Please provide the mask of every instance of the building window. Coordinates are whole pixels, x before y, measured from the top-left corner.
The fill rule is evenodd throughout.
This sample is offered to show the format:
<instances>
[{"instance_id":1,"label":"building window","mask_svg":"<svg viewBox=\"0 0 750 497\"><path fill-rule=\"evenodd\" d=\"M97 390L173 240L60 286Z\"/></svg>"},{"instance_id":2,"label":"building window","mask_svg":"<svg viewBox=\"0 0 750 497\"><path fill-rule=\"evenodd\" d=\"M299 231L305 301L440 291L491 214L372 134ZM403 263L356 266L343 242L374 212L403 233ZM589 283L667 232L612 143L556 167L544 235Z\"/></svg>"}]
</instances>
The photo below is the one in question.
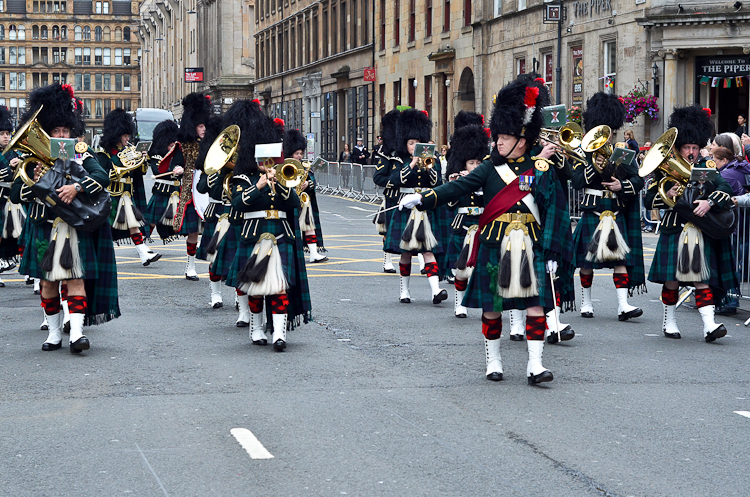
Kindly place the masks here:
<instances>
[{"instance_id":1,"label":"building window","mask_svg":"<svg viewBox=\"0 0 750 497\"><path fill-rule=\"evenodd\" d=\"M75 79L74 88L75 91L82 91L83 80L82 75L83 74L75 74L74 79Z\"/></svg>"},{"instance_id":2,"label":"building window","mask_svg":"<svg viewBox=\"0 0 750 497\"><path fill-rule=\"evenodd\" d=\"M123 41L130 41L130 28L128 27L124 27L123 30Z\"/></svg>"},{"instance_id":3,"label":"building window","mask_svg":"<svg viewBox=\"0 0 750 497\"><path fill-rule=\"evenodd\" d=\"M450 0L445 0L444 3L443 11L444 21L443 32L449 32L451 27L450 24Z\"/></svg>"},{"instance_id":4,"label":"building window","mask_svg":"<svg viewBox=\"0 0 750 497\"><path fill-rule=\"evenodd\" d=\"M400 0L394 0L394 31L393 35L394 41L394 47L400 46Z\"/></svg>"},{"instance_id":5,"label":"building window","mask_svg":"<svg viewBox=\"0 0 750 497\"><path fill-rule=\"evenodd\" d=\"M122 49L116 47L115 52L115 65L117 66L121 66L122 64Z\"/></svg>"},{"instance_id":6,"label":"building window","mask_svg":"<svg viewBox=\"0 0 750 497\"><path fill-rule=\"evenodd\" d=\"M379 84L379 108L381 122L386 112L386 84Z\"/></svg>"},{"instance_id":7,"label":"building window","mask_svg":"<svg viewBox=\"0 0 750 497\"><path fill-rule=\"evenodd\" d=\"M516 60L516 76L523 74L526 74L526 62L525 58L519 58L517 59Z\"/></svg>"},{"instance_id":8,"label":"building window","mask_svg":"<svg viewBox=\"0 0 750 497\"><path fill-rule=\"evenodd\" d=\"M95 41L100 42L102 41L102 28L99 26L98 25L95 29Z\"/></svg>"},{"instance_id":9,"label":"building window","mask_svg":"<svg viewBox=\"0 0 750 497\"><path fill-rule=\"evenodd\" d=\"M95 74L95 91L103 91L102 82L102 74Z\"/></svg>"},{"instance_id":10,"label":"building window","mask_svg":"<svg viewBox=\"0 0 750 497\"><path fill-rule=\"evenodd\" d=\"M464 0L464 26L470 26L471 24L472 12L472 0Z\"/></svg>"},{"instance_id":11,"label":"building window","mask_svg":"<svg viewBox=\"0 0 750 497\"><path fill-rule=\"evenodd\" d=\"M48 29L46 25L42 25L40 29L40 34L41 40L47 40L48 38Z\"/></svg>"},{"instance_id":12,"label":"building window","mask_svg":"<svg viewBox=\"0 0 750 497\"><path fill-rule=\"evenodd\" d=\"M39 28L37 25L33 25L32 28L32 39L34 40L38 40L39 38Z\"/></svg>"},{"instance_id":13,"label":"building window","mask_svg":"<svg viewBox=\"0 0 750 497\"><path fill-rule=\"evenodd\" d=\"M603 44L604 54L604 91L608 93L615 94L616 64L616 41L608 41Z\"/></svg>"},{"instance_id":14,"label":"building window","mask_svg":"<svg viewBox=\"0 0 750 497\"><path fill-rule=\"evenodd\" d=\"M6 63L5 54L5 47L0 47L0 64L4 64L3 65Z\"/></svg>"},{"instance_id":15,"label":"building window","mask_svg":"<svg viewBox=\"0 0 750 497\"><path fill-rule=\"evenodd\" d=\"M111 75L109 74L103 74L103 91L111 91Z\"/></svg>"},{"instance_id":16,"label":"building window","mask_svg":"<svg viewBox=\"0 0 750 497\"><path fill-rule=\"evenodd\" d=\"M119 91L123 91L122 82L122 74L115 74L115 87L114 91L119 92Z\"/></svg>"},{"instance_id":17,"label":"building window","mask_svg":"<svg viewBox=\"0 0 750 497\"><path fill-rule=\"evenodd\" d=\"M9 85L8 89L11 90L17 90L17 74L15 73L9 73Z\"/></svg>"},{"instance_id":18,"label":"building window","mask_svg":"<svg viewBox=\"0 0 750 497\"><path fill-rule=\"evenodd\" d=\"M82 48L75 48L74 51L74 64L77 65L82 65Z\"/></svg>"},{"instance_id":19,"label":"building window","mask_svg":"<svg viewBox=\"0 0 750 497\"><path fill-rule=\"evenodd\" d=\"M18 65L24 65L26 64L25 51L25 47L18 47Z\"/></svg>"},{"instance_id":20,"label":"building window","mask_svg":"<svg viewBox=\"0 0 750 497\"><path fill-rule=\"evenodd\" d=\"M432 76L424 76L424 90L425 94L424 109L431 118L432 114Z\"/></svg>"},{"instance_id":21,"label":"building window","mask_svg":"<svg viewBox=\"0 0 750 497\"><path fill-rule=\"evenodd\" d=\"M393 104L394 108L400 105L401 105L401 80L400 80L393 82Z\"/></svg>"},{"instance_id":22,"label":"building window","mask_svg":"<svg viewBox=\"0 0 750 497\"><path fill-rule=\"evenodd\" d=\"M526 4L527 4L526 0L518 0L518 11L521 11L526 9Z\"/></svg>"},{"instance_id":23,"label":"building window","mask_svg":"<svg viewBox=\"0 0 750 497\"><path fill-rule=\"evenodd\" d=\"M408 101L407 105L412 108L416 108L416 79L411 78L407 80L408 92Z\"/></svg>"},{"instance_id":24,"label":"building window","mask_svg":"<svg viewBox=\"0 0 750 497\"><path fill-rule=\"evenodd\" d=\"M8 63L11 65L16 65L17 63L17 48L15 47L8 47L9 55Z\"/></svg>"},{"instance_id":25,"label":"building window","mask_svg":"<svg viewBox=\"0 0 750 497\"><path fill-rule=\"evenodd\" d=\"M8 39L11 40L16 40L17 38L17 29L15 25L10 25L8 31Z\"/></svg>"},{"instance_id":26,"label":"building window","mask_svg":"<svg viewBox=\"0 0 750 497\"><path fill-rule=\"evenodd\" d=\"M550 52L546 54L543 54L544 69L544 76L545 84L551 88L552 83L553 79L554 67L553 56Z\"/></svg>"},{"instance_id":27,"label":"building window","mask_svg":"<svg viewBox=\"0 0 750 497\"><path fill-rule=\"evenodd\" d=\"M23 25L19 25L18 28L18 40L25 40L25 28Z\"/></svg>"},{"instance_id":28,"label":"building window","mask_svg":"<svg viewBox=\"0 0 750 497\"><path fill-rule=\"evenodd\" d=\"M110 113L112 109L111 104L111 100L109 99L104 99L104 105L103 114L106 115Z\"/></svg>"},{"instance_id":29,"label":"building window","mask_svg":"<svg viewBox=\"0 0 750 497\"><path fill-rule=\"evenodd\" d=\"M74 29L74 41L81 41L82 39L82 30L81 26L75 26Z\"/></svg>"},{"instance_id":30,"label":"building window","mask_svg":"<svg viewBox=\"0 0 750 497\"><path fill-rule=\"evenodd\" d=\"M104 48L103 51L103 65L108 66L112 65L111 64L111 49L109 48Z\"/></svg>"},{"instance_id":31,"label":"building window","mask_svg":"<svg viewBox=\"0 0 750 497\"><path fill-rule=\"evenodd\" d=\"M115 29L115 36L114 41L122 41L122 30L118 27L116 28Z\"/></svg>"},{"instance_id":32,"label":"building window","mask_svg":"<svg viewBox=\"0 0 750 497\"><path fill-rule=\"evenodd\" d=\"M131 65L131 49L127 48L123 50L123 64L127 66Z\"/></svg>"},{"instance_id":33,"label":"building window","mask_svg":"<svg viewBox=\"0 0 750 497\"><path fill-rule=\"evenodd\" d=\"M432 34L433 8L432 5L432 0L426 0L425 15L425 37L429 38Z\"/></svg>"},{"instance_id":34,"label":"building window","mask_svg":"<svg viewBox=\"0 0 750 497\"><path fill-rule=\"evenodd\" d=\"M91 99L83 99L84 105L84 117L86 118L90 118L91 116Z\"/></svg>"},{"instance_id":35,"label":"building window","mask_svg":"<svg viewBox=\"0 0 750 497\"><path fill-rule=\"evenodd\" d=\"M0 40L4 40L5 38L5 26L0 24Z\"/></svg>"},{"instance_id":36,"label":"building window","mask_svg":"<svg viewBox=\"0 0 750 497\"><path fill-rule=\"evenodd\" d=\"M61 40L66 41L68 40L67 33L67 26L61 26L60 31Z\"/></svg>"},{"instance_id":37,"label":"building window","mask_svg":"<svg viewBox=\"0 0 750 497\"><path fill-rule=\"evenodd\" d=\"M84 74L83 77L83 91L91 91L91 75L89 74Z\"/></svg>"},{"instance_id":38,"label":"building window","mask_svg":"<svg viewBox=\"0 0 750 497\"><path fill-rule=\"evenodd\" d=\"M5 74L0 72L0 90L4 90L6 89L5 78ZM5 105L3 101L0 105Z\"/></svg>"},{"instance_id":39,"label":"building window","mask_svg":"<svg viewBox=\"0 0 750 497\"><path fill-rule=\"evenodd\" d=\"M131 75L129 74L124 74L123 77L123 91L130 91L131 89Z\"/></svg>"},{"instance_id":40,"label":"building window","mask_svg":"<svg viewBox=\"0 0 750 497\"><path fill-rule=\"evenodd\" d=\"M91 65L91 49L89 48L84 48L83 51L83 65Z\"/></svg>"},{"instance_id":41,"label":"building window","mask_svg":"<svg viewBox=\"0 0 750 497\"><path fill-rule=\"evenodd\" d=\"M111 41L111 31L110 27L105 26L103 29L103 41L106 42L107 42Z\"/></svg>"},{"instance_id":42,"label":"building window","mask_svg":"<svg viewBox=\"0 0 750 497\"><path fill-rule=\"evenodd\" d=\"M98 119L102 119L103 117L103 99L96 99L95 102L95 118Z\"/></svg>"},{"instance_id":43,"label":"building window","mask_svg":"<svg viewBox=\"0 0 750 497\"><path fill-rule=\"evenodd\" d=\"M385 50L386 46L386 18L385 20L386 12L386 2L381 0L380 5L380 50Z\"/></svg>"},{"instance_id":44,"label":"building window","mask_svg":"<svg viewBox=\"0 0 750 497\"><path fill-rule=\"evenodd\" d=\"M91 39L91 30L89 26L85 26L83 29L83 40L86 41L90 41Z\"/></svg>"},{"instance_id":45,"label":"building window","mask_svg":"<svg viewBox=\"0 0 750 497\"><path fill-rule=\"evenodd\" d=\"M101 66L103 61L102 60L102 48L95 48L94 52L95 56L95 65Z\"/></svg>"},{"instance_id":46,"label":"building window","mask_svg":"<svg viewBox=\"0 0 750 497\"><path fill-rule=\"evenodd\" d=\"M102 2L96 2L95 5L95 13L97 14L101 14L102 12Z\"/></svg>"},{"instance_id":47,"label":"building window","mask_svg":"<svg viewBox=\"0 0 750 497\"><path fill-rule=\"evenodd\" d=\"M409 32L408 41L411 42L415 41L416 23L416 0L410 0L409 13Z\"/></svg>"},{"instance_id":48,"label":"building window","mask_svg":"<svg viewBox=\"0 0 750 497\"><path fill-rule=\"evenodd\" d=\"M109 2L103 2L103 14L109 14Z\"/></svg>"}]
</instances>

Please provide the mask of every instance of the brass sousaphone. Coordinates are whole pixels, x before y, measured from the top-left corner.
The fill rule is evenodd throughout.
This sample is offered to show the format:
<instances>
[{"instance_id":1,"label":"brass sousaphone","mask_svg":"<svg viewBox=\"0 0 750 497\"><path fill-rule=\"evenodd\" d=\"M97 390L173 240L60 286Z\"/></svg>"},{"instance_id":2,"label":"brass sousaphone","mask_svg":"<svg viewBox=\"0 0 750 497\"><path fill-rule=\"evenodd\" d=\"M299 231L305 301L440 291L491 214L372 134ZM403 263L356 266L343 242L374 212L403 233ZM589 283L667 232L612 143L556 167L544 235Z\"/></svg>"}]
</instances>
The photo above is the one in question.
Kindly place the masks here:
<instances>
[{"instance_id":1,"label":"brass sousaphone","mask_svg":"<svg viewBox=\"0 0 750 497\"><path fill-rule=\"evenodd\" d=\"M658 183L658 192L665 204L672 208L674 207L679 197L683 192L688 183L691 176L692 165L681 157L673 153L674 144L678 134L677 128L670 128L655 142L644 158L641 166L639 169L639 176L644 177L659 169L666 175ZM665 186L668 181L679 185L679 190L678 197L672 199L666 195Z\"/></svg>"},{"instance_id":2,"label":"brass sousaphone","mask_svg":"<svg viewBox=\"0 0 750 497\"><path fill-rule=\"evenodd\" d=\"M42 170L39 175L40 178L50 170L53 166L55 161L51 157L51 138L42 128L37 119L37 117L44 106L41 106L34 114L15 134L13 138L3 151L4 154L11 150L20 151L24 157L21 162L17 167L14 178L20 176L26 185L30 187L36 183L33 178L28 176L26 168L29 163L37 163L41 164Z\"/></svg>"},{"instance_id":3,"label":"brass sousaphone","mask_svg":"<svg viewBox=\"0 0 750 497\"><path fill-rule=\"evenodd\" d=\"M233 171L237 157L241 131L238 125L233 124L224 129L214 141L208 151L204 163L204 170L205 174L209 175L217 173L225 167L231 171L224 179L224 190L229 198L231 195L231 191L229 187L229 183L233 175Z\"/></svg>"}]
</instances>

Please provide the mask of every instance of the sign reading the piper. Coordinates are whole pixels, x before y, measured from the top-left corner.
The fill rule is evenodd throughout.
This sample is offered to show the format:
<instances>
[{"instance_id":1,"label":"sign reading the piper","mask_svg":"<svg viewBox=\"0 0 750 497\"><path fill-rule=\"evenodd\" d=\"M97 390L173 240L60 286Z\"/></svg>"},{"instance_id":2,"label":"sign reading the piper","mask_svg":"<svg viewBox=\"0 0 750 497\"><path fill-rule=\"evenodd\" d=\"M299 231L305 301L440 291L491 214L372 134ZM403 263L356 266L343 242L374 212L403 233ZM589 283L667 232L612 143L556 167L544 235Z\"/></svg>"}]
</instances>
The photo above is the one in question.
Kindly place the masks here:
<instances>
[{"instance_id":1,"label":"sign reading the piper","mask_svg":"<svg viewBox=\"0 0 750 497\"><path fill-rule=\"evenodd\" d=\"M202 66L197 68L185 68L185 83L198 82L204 82L204 70Z\"/></svg>"},{"instance_id":2,"label":"sign reading the piper","mask_svg":"<svg viewBox=\"0 0 750 497\"><path fill-rule=\"evenodd\" d=\"M572 104L579 106L583 104L583 51L582 47L572 47L573 74L572 99Z\"/></svg>"},{"instance_id":3,"label":"sign reading the piper","mask_svg":"<svg viewBox=\"0 0 750 497\"><path fill-rule=\"evenodd\" d=\"M750 56L737 55L733 56L716 56L696 57L697 76L702 76L728 78L727 77L747 76L750 75Z\"/></svg>"}]
</instances>

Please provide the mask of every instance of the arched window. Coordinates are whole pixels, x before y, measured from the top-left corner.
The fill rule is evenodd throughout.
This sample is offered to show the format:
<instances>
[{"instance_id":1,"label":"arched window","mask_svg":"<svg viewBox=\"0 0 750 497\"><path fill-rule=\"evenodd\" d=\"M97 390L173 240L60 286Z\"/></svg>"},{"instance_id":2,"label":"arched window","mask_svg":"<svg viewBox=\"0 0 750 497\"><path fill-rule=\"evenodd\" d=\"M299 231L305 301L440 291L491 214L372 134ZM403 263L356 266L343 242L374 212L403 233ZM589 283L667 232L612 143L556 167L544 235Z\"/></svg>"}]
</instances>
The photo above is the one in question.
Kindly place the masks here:
<instances>
[{"instance_id":1,"label":"arched window","mask_svg":"<svg viewBox=\"0 0 750 497\"><path fill-rule=\"evenodd\" d=\"M82 30L81 26L76 25L74 28L74 40L77 41L81 41L82 39Z\"/></svg>"},{"instance_id":2,"label":"arched window","mask_svg":"<svg viewBox=\"0 0 750 497\"><path fill-rule=\"evenodd\" d=\"M130 41L130 28L128 27L124 27L123 30L123 41Z\"/></svg>"},{"instance_id":3,"label":"arched window","mask_svg":"<svg viewBox=\"0 0 750 497\"><path fill-rule=\"evenodd\" d=\"M39 26L35 25L33 25L32 28L32 39L34 40L38 40L39 38Z\"/></svg>"},{"instance_id":4,"label":"arched window","mask_svg":"<svg viewBox=\"0 0 750 497\"><path fill-rule=\"evenodd\" d=\"M83 40L88 41L92 40L91 39L91 30L89 26L85 26L83 29Z\"/></svg>"},{"instance_id":5,"label":"arched window","mask_svg":"<svg viewBox=\"0 0 750 497\"><path fill-rule=\"evenodd\" d=\"M19 25L18 28L18 40L25 40L25 28L23 25Z\"/></svg>"},{"instance_id":6,"label":"arched window","mask_svg":"<svg viewBox=\"0 0 750 497\"><path fill-rule=\"evenodd\" d=\"M114 41L122 41L122 31L118 26L115 30L115 36Z\"/></svg>"},{"instance_id":7,"label":"arched window","mask_svg":"<svg viewBox=\"0 0 750 497\"><path fill-rule=\"evenodd\" d=\"M11 24L9 27L8 32L8 39L11 40L16 40L17 38L17 30L16 26Z\"/></svg>"},{"instance_id":8,"label":"arched window","mask_svg":"<svg viewBox=\"0 0 750 497\"><path fill-rule=\"evenodd\" d=\"M0 40L4 40L5 38L5 26L0 24Z\"/></svg>"},{"instance_id":9,"label":"arched window","mask_svg":"<svg viewBox=\"0 0 750 497\"><path fill-rule=\"evenodd\" d=\"M103 41L107 42L111 41L111 31L110 27L106 26L105 26L103 30Z\"/></svg>"},{"instance_id":10,"label":"arched window","mask_svg":"<svg viewBox=\"0 0 750 497\"><path fill-rule=\"evenodd\" d=\"M42 25L40 29L40 36L42 40L47 40L48 38L48 29L46 25Z\"/></svg>"},{"instance_id":11,"label":"arched window","mask_svg":"<svg viewBox=\"0 0 750 497\"><path fill-rule=\"evenodd\" d=\"M60 38L60 31L58 26L54 25L53 24L52 31L52 36L53 40L59 40Z\"/></svg>"},{"instance_id":12,"label":"arched window","mask_svg":"<svg viewBox=\"0 0 750 497\"><path fill-rule=\"evenodd\" d=\"M95 41L99 42L102 41L102 29L100 26L96 26L98 27L95 27Z\"/></svg>"},{"instance_id":13,"label":"arched window","mask_svg":"<svg viewBox=\"0 0 750 497\"><path fill-rule=\"evenodd\" d=\"M62 40L67 40L68 36L67 35L67 26L63 25L60 29L60 35Z\"/></svg>"}]
</instances>

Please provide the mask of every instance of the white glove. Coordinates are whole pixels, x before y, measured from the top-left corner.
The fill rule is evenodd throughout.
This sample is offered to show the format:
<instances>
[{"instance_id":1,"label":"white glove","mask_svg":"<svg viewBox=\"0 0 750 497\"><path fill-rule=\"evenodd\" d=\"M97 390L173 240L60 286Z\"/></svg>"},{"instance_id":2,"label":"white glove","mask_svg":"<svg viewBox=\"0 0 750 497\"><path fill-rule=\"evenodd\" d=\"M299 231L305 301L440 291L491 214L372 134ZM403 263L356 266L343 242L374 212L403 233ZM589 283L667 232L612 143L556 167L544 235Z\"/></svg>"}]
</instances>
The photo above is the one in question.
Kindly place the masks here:
<instances>
[{"instance_id":1,"label":"white glove","mask_svg":"<svg viewBox=\"0 0 750 497\"><path fill-rule=\"evenodd\" d=\"M556 273L558 266L557 262L553 260L548 260L546 264L546 269L548 273Z\"/></svg>"},{"instance_id":2,"label":"white glove","mask_svg":"<svg viewBox=\"0 0 750 497\"><path fill-rule=\"evenodd\" d=\"M408 194L403 197L399 203L399 210L407 209L411 209L418 205L422 205L422 195L418 193L411 193L413 194Z\"/></svg>"}]
</instances>

